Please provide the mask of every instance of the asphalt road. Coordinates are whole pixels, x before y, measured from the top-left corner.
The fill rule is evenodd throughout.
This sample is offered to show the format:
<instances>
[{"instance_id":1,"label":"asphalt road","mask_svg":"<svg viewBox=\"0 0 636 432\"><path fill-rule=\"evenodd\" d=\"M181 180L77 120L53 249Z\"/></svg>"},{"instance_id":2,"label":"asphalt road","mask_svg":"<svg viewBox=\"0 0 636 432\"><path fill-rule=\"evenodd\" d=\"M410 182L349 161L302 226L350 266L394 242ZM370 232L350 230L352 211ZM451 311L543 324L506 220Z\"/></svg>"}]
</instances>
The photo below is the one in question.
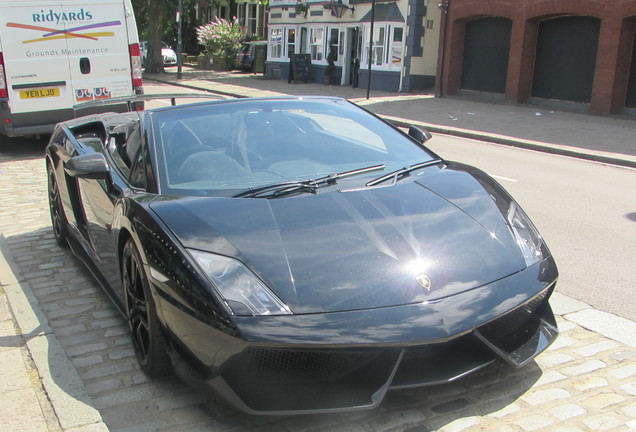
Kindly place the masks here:
<instances>
[{"instance_id":1,"label":"asphalt road","mask_svg":"<svg viewBox=\"0 0 636 432\"><path fill-rule=\"evenodd\" d=\"M636 189L636 170L612 166L470 140L438 135L429 142L429 146L444 158L474 165L494 176L517 200L529 215L544 237L559 266L560 276L557 291L589 304L600 310L636 321Z\"/></svg>"}]
</instances>

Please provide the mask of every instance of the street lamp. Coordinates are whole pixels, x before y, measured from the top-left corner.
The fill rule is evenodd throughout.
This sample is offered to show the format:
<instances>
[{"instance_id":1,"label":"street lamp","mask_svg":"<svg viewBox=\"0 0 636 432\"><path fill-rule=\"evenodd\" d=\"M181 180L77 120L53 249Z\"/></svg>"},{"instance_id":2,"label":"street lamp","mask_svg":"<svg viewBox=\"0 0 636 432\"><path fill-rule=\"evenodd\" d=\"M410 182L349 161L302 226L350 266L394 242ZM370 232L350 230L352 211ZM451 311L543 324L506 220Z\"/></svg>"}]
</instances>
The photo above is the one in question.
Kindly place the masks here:
<instances>
[{"instance_id":1,"label":"street lamp","mask_svg":"<svg viewBox=\"0 0 636 432\"><path fill-rule=\"evenodd\" d=\"M353 14L355 10L355 8L349 6L342 3L342 0L338 0L336 1L332 1L332 14L338 18L341 18L346 10L351 10Z\"/></svg>"},{"instance_id":2,"label":"street lamp","mask_svg":"<svg viewBox=\"0 0 636 432\"><path fill-rule=\"evenodd\" d=\"M368 78L366 98L368 100L370 95L371 79L372 64L373 50L373 38L375 15L375 9L376 1L372 0L371 16L370 31L369 48L368 57Z\"/></svg>"},{"instance_id":3,"label":"street lamp","mask_svg":"<svg viewBox=\"0 0 636 432\"><path fill-rule=\"evenodd\" d=\"M182 14L182 0L178 0L178 8L176 16L176 20L178 27L177 52L177 79L182 79L182 53L183 49L182 44L182 22L181 18Z\"/></svg>"}]
</instances>

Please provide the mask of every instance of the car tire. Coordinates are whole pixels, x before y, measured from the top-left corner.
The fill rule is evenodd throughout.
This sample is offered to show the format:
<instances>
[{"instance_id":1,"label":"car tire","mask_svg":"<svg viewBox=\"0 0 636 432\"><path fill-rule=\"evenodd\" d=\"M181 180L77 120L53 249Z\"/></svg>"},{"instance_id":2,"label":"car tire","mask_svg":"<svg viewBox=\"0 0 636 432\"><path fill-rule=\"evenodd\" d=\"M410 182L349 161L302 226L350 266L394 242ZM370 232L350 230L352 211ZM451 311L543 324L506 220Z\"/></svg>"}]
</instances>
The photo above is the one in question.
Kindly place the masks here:
<instances>
[{"instance_id":1,"label":"car tire","mask_svg":"<svg viewBox=\"0 0 636 432\"><path fill-rule=\"evenodd\" d=\"M58 245L63 248L68 248L68 230L67 223L61 202L58 184L53 167L48 167L48 187L49 205L52 227L55 240Z\"/></svg>"},{"instance_id":2,"label":"car tire","mask_svg":"<svg viewBox=\"0 0 636 432\"><path fill-rule=\"evenodd\" d=\"M166 345L159 320L157 315L154 301L140 255L132 239L128 239L123 249L121 263L121 278L125 296L126 317L131 331L133 346L138 361L143 371L150 376L157 377L169 375L172 370L171 362L166 350Z\"/></svg>"}]
</instances>

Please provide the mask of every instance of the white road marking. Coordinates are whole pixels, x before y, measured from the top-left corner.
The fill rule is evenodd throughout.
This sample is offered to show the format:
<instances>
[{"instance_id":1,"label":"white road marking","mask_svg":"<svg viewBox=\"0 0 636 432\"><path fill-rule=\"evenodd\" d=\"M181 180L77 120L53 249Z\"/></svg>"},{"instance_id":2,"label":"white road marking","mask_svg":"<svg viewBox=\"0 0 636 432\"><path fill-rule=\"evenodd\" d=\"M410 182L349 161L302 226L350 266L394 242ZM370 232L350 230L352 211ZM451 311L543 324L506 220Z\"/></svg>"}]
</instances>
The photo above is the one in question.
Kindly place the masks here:
<instances>
[{"instance_id":1,"label":"white road marking","mask_svg":"<svg viewBox=\"0 0 636 432\"><path fill-rule=\"evenodd\" d=\"M501 176L494 175L492 174L488 174L492 177L496 179L506 181L513 182L517 182L518 180Z\"/></svg>"}]
</instances>

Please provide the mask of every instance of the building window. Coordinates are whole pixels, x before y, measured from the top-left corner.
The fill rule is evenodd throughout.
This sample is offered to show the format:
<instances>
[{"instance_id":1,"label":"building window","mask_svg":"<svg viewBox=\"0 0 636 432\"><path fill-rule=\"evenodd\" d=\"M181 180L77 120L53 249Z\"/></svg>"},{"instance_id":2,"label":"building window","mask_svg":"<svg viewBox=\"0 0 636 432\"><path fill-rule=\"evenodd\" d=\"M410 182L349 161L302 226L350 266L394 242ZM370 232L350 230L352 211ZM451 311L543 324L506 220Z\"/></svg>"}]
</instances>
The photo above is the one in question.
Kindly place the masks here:
<instances>
[{"instance_id":1,"label":"building window","mask_svg":"<svg viewBox=\"0 0 636 432\"><path fill-rule=\"evenodd\" d=\"M434 27L434 21L429 19L427 19L426 22L426 29L432 30Z\"/></svg>"},{"instance_id":2,"label":"building window","mask_svg":"<svg viewBox=\"0 0 636 432\"><path fill-rule=\"evenodd\" d=\"M269 53L271 58L281 58L283 54L283 28L272 28L270 32L270 39L269 43L270 47Z\"/></svg>"},{"instance_id":3,"label":"building window","mask_svg":"<svg viewBox=\"0 0 636 432\"><path fill-rule=\"evenodd\" d=\"M287 30L287 56L290 57L294 54L296 53L296 30L295 28L291 28Z\"/></svg>"},{"instance_id":4,"label":"building window","mask_svg":"<svg viewBox=\"0 0 636 432\"><path fill-rule=\"evenodd\" d=\"M310 29L310 49L311 59L317 61L322 61L323 57L324 45L324 28L314 28Z\"/></svg>"},{"instance_id":5,"label":"building window","mask_svg":"<svg viewBox=\"0 0 636 432\"><path fill-rule=\"evenodd\" d=\"M403 28L398 27L394 29L392 42L391 49L391 57L390 61L392 66L399 66L402 61L403 43L402 45L403 39Z\"/></svg>"},{"instance_id":6,"label":"building window","mask_svg":"<svg viewBox=\"0 0 636 432\"><path fill-rule=\"evenodd\" d=\"M237 12L238 16L237 18L240 24L246 28L248 35L252 36L256 35L257 31L257 13L258 9L256 4L247 3L237 4Z\"/></svg>"},{"instance_id":7,"label":"building window","mask_svg":"<svg viewBox=\"0 0 636 432\"><path fill-rule=\"evenodd\" d=\"M364 32L368 35L363 38L366 40L365 55L365 63L371 61L372 66L378 69L389 69L401 66L403 55L403 51L404 31L403 27L394 27L388 24L384 25L381 24L374 28L373 37L373 43L371 49L369 49L368 33L371 29L367 26Z\"/></svg>"},{"instance_id":8,"label":"building window","mask_svg":"<svg viewBox=\"0 0 636 432\"><path fill-rule=\"evenodd\" d=\"M246 26L250 35L257 35L257 18L258 4L247 4L247 21Z\"/></svg>"},{"instance_id":9,"label":"building window","mask_svg":"<svg viewBox=\"0 0 636 432\"><path fill-rule=\"evenodd\" d=\"M332 49L335 53L335 56L334 61L337 63L340 52L339 46L340 44L339 37L340 33L338 28L331 28L330 31L330 35L328 43L328 47L329 51L327 53L329 54Z\"/></svg>"},{"instance_id":10,"label":"building window","mask_svg":"<svg viewBox=\"0 0 636 432\"><path fill-rule=\"evenodd\" d=\"M379 66L383 64L385 47L386 42L385 39L385 34L386 28L383 26L379 26L374 29L373 39L372 56L371 60L373 65Z\"/></svg>"}]
</instances>

